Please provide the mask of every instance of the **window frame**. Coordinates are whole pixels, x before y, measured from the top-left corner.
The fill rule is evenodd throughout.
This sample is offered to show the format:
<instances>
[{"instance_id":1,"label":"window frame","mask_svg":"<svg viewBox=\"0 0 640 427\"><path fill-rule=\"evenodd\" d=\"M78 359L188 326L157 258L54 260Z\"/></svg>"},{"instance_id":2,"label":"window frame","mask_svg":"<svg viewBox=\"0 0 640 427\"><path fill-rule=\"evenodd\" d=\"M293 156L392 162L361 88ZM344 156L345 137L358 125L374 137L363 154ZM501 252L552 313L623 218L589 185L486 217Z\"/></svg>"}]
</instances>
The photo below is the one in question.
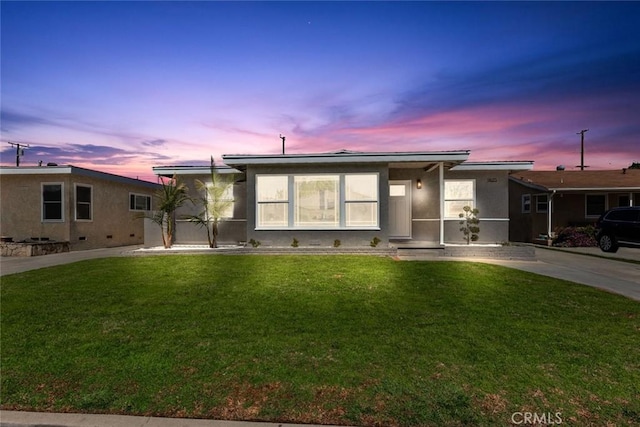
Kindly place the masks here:
<instances>
[{"instance_id":1,"label":"window frame","mask_svg":"<svg viewBox=\"0 0 640 427\"><path fill-rule=\"evenodd\" d=\"M536 204L536 213L548 213L549 199L549 195L547 194L537 194L536 196L535 194ZM544 197L544 203L539 200L541 198ZM543 210L540 207L542 202L544 206Z\"/></svg>"},{"instance_id":2,"label":"window frame","mask_svg":"<svg viewBox=\"0 0 640 427\"><path fill-rule=\"evenodd\" d=\"M352 229L362 227L379 227L379 208L380 190L379 177L377 174L369 173L345 173L341 179L344 183L344 192L342 192L343 198L344 200L342 206L344 210L343 221L346 228ZM375 194L373 199L366 198L360 199L349 199L348 197L347 178L354 176L375 176L374 192ZM347 208L358 204L375 204L374 212L375 220L375 224L363 225L349 225L350 218L348 215L349 209Z\"/></svg>"},{"instance_id":3,"label":"window frame","mask_svg":"<svg viewBox=\"0 0 640 427\"><path fill-rule=\"evenodd\" d=\"M380 181L379 172L359 172L355 173L343 172L322 172L320 173L299 173L277 174L256 174L254 187L255 191L255 230L380 230ZM335 210L337 218L336 225L297 225L297 201L295 177L337 177L337 193L336 197L337 203ZM346 198L346 176L358 176L375 176L375 193L378 200L352 200ZM260 200L259 193L259 182L261 177L287 177L287 192L286 199L276 200ZM375 225L347 225L346 216L347 205L355 203L375 203ZM286 204L286 224L270 226L261 225L260 206L267 204Z\"/></svg>"},{"instance_id":4,"label":"window frame","mask_svg":"<svg viewBox=\"0 0 640 427\"><path fill-rule=\"evenodd\" d=\"M80 222L93 222L93 185L86 184L80 183L74 183L74 220ZM89 202L78 202L78 187L89 188L90 192L90 198ZM89 218L78 218L78 205L81 203L89 205Z\"/></svg>"},{"instance_id":5,"label":"window frame","mask_svg":"<svg viewBox=\"0 0 640 427\"><path fill-rule=\"evenodd\" d=\"M585 208L585 218L599 218L601 214L607 211L608 209L608 195L605 193L594 193L592 194L585 194L584 200ZM593 214L589 215L589 211L588 198L594 196L602 197L604 200L604 208L602 212L595 214Z\"/></svg>"},{"instance_id":6,"label":"window frame","mask_svg":"<svg viewBox=\"0 0 640 427\"><path fill-rule=\"evenodd\" d=\"M476 179L445 179L443 183L443 216L445 220L455 219L459 221L459 213L463 213L461 209L454 217L452 213L450 216L447 207L447 202L465 202L470 201L470 204L466 204L463 206L470 206L473 210L476 206L477 199L476 188ZM472 198L451 198L447 197L447 184L455 182L459 183L464 182L470 182L472 185L471 191L472 193Z\"/></svg>"},{"instance_id":7,"label":"window frame","mask_svg":"<svg viewBox=\"0 0 640 427\"><path fill-rule=\"evenodd\" d=\"M40 197L41 201L41 222L54 223L61 223L65 222L65 217L64 188L64 182L42 182L41 185ZM60 187L60 218L56 218L52 219L48 218L45 218L45 210L44 189L45 186L53 186L55 185ZM57 202L48 202L51 203L59 203Z\"/></svg>"},{"instance_id":8,"label":"window frame","mask_svg":"<svg viewBox=\"0 0 640 427\"><path fill-rule=\"evenodd\" d=\"M139 193L129 192L129 211L132 212L149 212L153 210L153 207L152 196L145 194ZM147 199L148 200L148 204L149 209L137 209L135 208L136 204L135 199L137 197L143 197ZM131 199L133 195L134 199L133 207L132 209Z\"/></svg>"}]
</instances>

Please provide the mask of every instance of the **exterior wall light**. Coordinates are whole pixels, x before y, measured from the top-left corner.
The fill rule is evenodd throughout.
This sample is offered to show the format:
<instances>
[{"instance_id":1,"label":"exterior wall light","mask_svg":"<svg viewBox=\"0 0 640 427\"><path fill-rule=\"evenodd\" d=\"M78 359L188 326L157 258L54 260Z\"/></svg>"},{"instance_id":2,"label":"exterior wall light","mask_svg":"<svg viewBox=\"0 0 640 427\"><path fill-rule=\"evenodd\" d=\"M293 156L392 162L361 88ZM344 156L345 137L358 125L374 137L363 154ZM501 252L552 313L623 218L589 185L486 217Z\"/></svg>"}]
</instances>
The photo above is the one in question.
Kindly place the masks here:
<instances>
[{"instance_id":1,"label":"exterior wall light","mask_svg":"<svg viewBox=\"0 0 640 427\"><path fill-rule=\"evenodd\" d=\"M422 187L422 183L420 179L417 179L416 184L417 189L421 189Z\"/></svg>"}]
</instances>

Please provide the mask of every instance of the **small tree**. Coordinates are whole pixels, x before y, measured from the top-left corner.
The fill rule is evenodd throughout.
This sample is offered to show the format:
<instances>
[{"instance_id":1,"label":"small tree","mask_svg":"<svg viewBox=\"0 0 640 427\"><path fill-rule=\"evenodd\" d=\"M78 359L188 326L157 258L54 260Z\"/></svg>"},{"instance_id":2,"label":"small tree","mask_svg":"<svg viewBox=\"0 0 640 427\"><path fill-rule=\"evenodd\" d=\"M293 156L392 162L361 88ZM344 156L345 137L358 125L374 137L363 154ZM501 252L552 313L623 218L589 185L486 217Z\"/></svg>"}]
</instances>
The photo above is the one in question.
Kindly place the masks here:
<instances>
[{"instance_id":1,"label":"small tree","mask_svg":"<svg viewBox=\"0 0 640 427\"><path fill-rule=\"evenodd\" d=\"M478 225L480 221L477 217L480 211L476 208L472 208L469 206L463 206L463 212L459 214L460 219L459 224L463 226L460 228L468 245L469 245L471 241L477 241L480 229Z\"/></svg>"},{"instance_id":2,"label":"small tree","mask_svg":"<svg viewBox=\"0 0 640 427\"><path fill-rule=\"evenodd\" d=\"M166 248L170 248L173 242L175 211L185 203L189 198L187 194L188 189L184 183L179 183L175 175L172 179L166 180L161 177L160 180L161 188L156 192L155 197L157 201L157 210L146 214L142 214L141 217L149 219L160 227L162 236L163 246Z\"/></svg>"},{"instance_id":3,"label":"small tree","mask_svg":"<svg viewBox=\"0 0 640 427\"><path fill-rule=\"evenodd\" d=\"M233 199L228 194L232 187L235 181L235 174L220 174L215 171L213 158L211 158L211 183L206 183L200 180L195 180L196 188L201 192L202 196L191 200L202 209L198 215L192 215L187 217L188 220L197 224L206 229L209 246L211 248L217 248L217 238L219 230L219 224L227 215L229 208L233 206Z\"/></svg>"}]
</instances>

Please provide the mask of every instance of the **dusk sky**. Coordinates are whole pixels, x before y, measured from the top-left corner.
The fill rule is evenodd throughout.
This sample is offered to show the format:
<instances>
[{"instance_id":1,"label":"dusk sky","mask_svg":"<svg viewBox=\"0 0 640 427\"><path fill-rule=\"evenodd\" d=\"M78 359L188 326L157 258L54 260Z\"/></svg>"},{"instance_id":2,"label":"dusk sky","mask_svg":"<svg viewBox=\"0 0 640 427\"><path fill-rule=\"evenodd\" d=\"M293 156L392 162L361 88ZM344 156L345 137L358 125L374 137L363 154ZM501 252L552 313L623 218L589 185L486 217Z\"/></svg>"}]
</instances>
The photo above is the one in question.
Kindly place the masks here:
<instances>
[{"instance_id":1,"label":"dusk sky","mask_svg":"<svg viewBox=\"0 0 640 427\"><path fill-rule=\"evenodd\" d=\"M585 128L585 164L595 169L622 168L640 160L640 2L154 2L1 2L1 163L15 166L15 150L7 142L29 144L21 165L55 162L153 180L152 165L207 165L211 155L274 153L281 152L280 134L286 136L288 153L324 152L345 149L364 151L404 151L471 150L471 160L535 160L535 170L553 169L563 163L569 170L580 164L580 130Z\"/></svg>"}]
</instances>

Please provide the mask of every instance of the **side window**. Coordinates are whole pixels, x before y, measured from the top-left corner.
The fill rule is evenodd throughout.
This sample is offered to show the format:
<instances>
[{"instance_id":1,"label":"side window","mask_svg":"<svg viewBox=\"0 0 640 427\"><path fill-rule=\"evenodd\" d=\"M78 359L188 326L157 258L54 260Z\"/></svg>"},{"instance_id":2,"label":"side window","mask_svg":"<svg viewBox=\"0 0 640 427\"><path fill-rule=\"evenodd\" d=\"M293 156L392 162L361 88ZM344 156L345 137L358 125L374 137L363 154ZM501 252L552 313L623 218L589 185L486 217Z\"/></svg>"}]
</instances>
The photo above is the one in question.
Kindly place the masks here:
<instances>
[{"instance_id":1,"label":"side window","mask_svg":"<svg viewBox=\"0 0 640 427\"><path fill-rule=\"evenodd\" d=\"M53 221L57 222L64 221L63 210L63 183L43 183L42 186L41 198L42 202L42 221Z\"/></svg>"},{"instance_id":2,"label":"side window","mask_svg":"<svg viewBox=\"0 0 640 427\"><path fill-rule=\"evenodd\" d=\"M531 211L531 195L529 194L525 194L523 195L522 196L522 213L530 213Z\"/></svg>"},{"instance_id":3,"label":"side window","mask_svg":"<svg viewBox=\"0 0 640 427\"><path fill-rule=\"evenodd\" d=\"M151 196L138 194L130 193L130 211L151 211Z\"/></svg>"},{"instance_id":4,"label":"side window","mask_svg":"<svg viewBox=\"0 0 640 427\"><path fill-rule=\"evenodd\" d=\"M75 220L85 220L89 221L92 220L92 188L91 186L76 184L75 189Z\"/></svg>"},{"instance_id":5,"label":"side window","mask_svg":"<svg viewBox=\"0 0 640 427\"><path fill-rule=\"evenodd\" d=\"M536 198L536 212L539 213L547 213L548 211L548 196L546 195L537 195Z\"/></svg>"}]
</instances>

